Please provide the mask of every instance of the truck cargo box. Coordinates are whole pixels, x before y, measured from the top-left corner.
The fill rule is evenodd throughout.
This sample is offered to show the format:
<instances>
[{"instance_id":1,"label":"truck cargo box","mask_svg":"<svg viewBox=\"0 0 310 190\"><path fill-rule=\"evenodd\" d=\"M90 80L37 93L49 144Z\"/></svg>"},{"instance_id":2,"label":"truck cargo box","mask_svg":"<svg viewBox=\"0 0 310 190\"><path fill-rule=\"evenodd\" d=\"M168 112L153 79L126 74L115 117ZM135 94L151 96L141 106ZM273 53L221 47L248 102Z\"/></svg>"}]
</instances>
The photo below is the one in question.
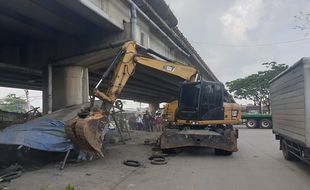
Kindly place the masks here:
<instances>
[{"instance_id":1,"label":"truck cargo box","mask_svg":"<svg viewBox=\"0 0 310 190\"><path fill-rule=\"evenodd\" d=\"M271 108L273 124L273 130L275 134L281 137L288 139L293 142L297 143L301 146L309 148L310 146L310 58L302 58L302 59L275 78L270 82L270 88Z\"/></svg>"}]
</instances>

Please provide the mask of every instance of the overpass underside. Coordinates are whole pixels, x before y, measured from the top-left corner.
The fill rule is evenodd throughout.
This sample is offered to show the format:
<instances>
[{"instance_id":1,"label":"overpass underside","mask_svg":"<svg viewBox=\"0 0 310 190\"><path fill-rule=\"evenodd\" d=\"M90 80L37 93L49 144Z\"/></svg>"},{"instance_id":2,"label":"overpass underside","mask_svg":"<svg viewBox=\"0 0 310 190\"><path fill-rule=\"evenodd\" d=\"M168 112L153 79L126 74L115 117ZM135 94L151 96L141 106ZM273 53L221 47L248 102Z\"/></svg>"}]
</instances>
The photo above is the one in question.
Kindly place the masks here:
<instances>
[{"instance_id":1,"label":"overpass underside","mask_svg":"<svg viewBox=\"0 0 310 190\"><path fill-rule=\"evenodd\" d=\"M179 60L187 59L187 64L193 64L208 80L218 80L204 63L199 62L200 57L197 58L196 52L186 50L185 46L193 48L178 38L185 38L177 29L178 37L171 28L176 28L176 22L159 23L164 21L155 11L163 11L162 6L169 11L163 0L156 3L149 1L134 0L139 6L133 6L132 1L126 0L111 1L103 0L11 0L9 1L0 1L0 86L39 90L43 90L43 107L45 113L73 104L87 102L89 98L88 94L94 87L111 62L122 43L129 40L145 41L140 35L147 35L148 46L155 46L159 49L171 53ZM177 98L181 79L141 66L137 66L135 73L130 79L121 94L119 98L134 100L149 103L157 103L170 101ZM100 90L104 91L110 83L108 79L100 86ZM136 9L141 11L139 7L146 13L135 13ZM154 11L149 5L156 6ZM171 12L168 18L174 18ZM152 21L146 14L155 19ZM112 44L118 44L118 46L109 46Z\"/></svg>"},{"instance_id":2,"label":"overpass underside","mask_svg":"<svg viewBox=\"0 0 310 190\"><path fill-rule=\"evenodd\" d=\"M178 97L178 92L180 84L184 81L178 77L164 73L154 69L137 64L133 75L129 79L121 93L119 98L132 100L144 102L153 102L157 103L164 102L168 102L174 100ZM55 62L54 68L61 67L67 67L76 66L87 67L89 75L89 82L90 94L104 73L110 65L121 47L122 43L121 43L116 46L111 47L106 47L100 50L95 51L85 54L72 57ZM113 72L108 76L99 87L100 90L104 92L109 87ZM143 52L138 52L139 55L143 54L148 57L152 56Z\"/></svg>"}]
</instances>

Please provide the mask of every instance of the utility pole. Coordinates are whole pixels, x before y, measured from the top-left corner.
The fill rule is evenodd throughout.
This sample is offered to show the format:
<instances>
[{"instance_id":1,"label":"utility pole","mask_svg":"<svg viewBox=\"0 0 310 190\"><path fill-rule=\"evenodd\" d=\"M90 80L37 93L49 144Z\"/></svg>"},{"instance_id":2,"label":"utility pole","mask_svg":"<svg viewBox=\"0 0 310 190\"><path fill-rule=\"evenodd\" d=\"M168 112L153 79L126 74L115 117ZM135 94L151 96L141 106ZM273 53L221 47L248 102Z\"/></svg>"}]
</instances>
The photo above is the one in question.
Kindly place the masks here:
<instances>
[{"instance_id":1,"label":"utility pole","mask_svg":"<svg viewBox=\"0 0 310 190\"><path fill-rule=\"evenodd\" d=\"M29 96L29 90L28 89L24 89L26 97L25 107L26 111L29 111L30 107Z\"/></svg>"}]
</instances>

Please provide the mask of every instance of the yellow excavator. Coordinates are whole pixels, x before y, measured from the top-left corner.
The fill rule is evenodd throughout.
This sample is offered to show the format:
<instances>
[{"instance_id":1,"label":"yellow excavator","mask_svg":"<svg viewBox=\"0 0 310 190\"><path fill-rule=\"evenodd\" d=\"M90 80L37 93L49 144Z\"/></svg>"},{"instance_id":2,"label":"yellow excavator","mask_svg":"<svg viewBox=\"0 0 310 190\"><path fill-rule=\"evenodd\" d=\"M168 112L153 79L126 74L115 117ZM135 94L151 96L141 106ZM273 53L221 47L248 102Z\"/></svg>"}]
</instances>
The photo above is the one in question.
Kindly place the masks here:
<instances>
[{"instance_id":1,"label":"yellow excavator","mask_svg":"<svg viewBox=\"0 0 310 190\"><path fill-rule=\"evenodd\" d=\"M147 50L148 53L156 56L148 56L142 55L137 52L138 45L133 41L129 41L124 44L111 63L94 89L90 107L84 109L73 119L65 123L65 131L77 148L95 152L102 156L102 126L108 122L108 118L112 110L117 109L122 110L122 102L117 99L130 77L134 75L135 69L138 64L178 77L184 81L181 86L178 100L171 102L166 105L164 114L167 125L164 130L159 139L160 148L164 151L168 151L179 147L194 146L207 147L214 148L216 154L228 155L238 150L237 145L238 131L232 125L241 123L241 109L239 105L234 103L224 103L224 86L221 82L203 81L198 71L193 67L174 62L151 50ZM102 82L108 78L112 73L113 77L109 82L109 86L105 92L101 92L98 88ZM101 107L96 107L94 103L96 97L102 101Z\"/></svg>"}]
</instances>

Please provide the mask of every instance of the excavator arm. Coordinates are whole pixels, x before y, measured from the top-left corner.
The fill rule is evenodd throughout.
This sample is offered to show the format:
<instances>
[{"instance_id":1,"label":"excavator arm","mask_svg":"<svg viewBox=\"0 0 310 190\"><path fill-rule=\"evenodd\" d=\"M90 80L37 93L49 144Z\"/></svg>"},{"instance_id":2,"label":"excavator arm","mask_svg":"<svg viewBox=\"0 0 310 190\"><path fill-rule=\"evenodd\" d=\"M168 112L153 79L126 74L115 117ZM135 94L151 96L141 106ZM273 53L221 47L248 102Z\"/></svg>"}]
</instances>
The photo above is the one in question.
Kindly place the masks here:
<instances>
[{"instance_id":1,"label":"excavator arm","mask_svg":"<svg viewBox=\"0 0 310 190\"><path fill-rule=\"evenodd\" d=\"M78 148L98 153L99 155L103 156L101 151L102 141L102 137L100 131L103 125L108 122L108 116L113 105L117 100L118 96L122 91L130 77L135 73L136 64L139 64L169 74L179 77L185 81L196 81L198 77L198 72L195 68L178 63L166 60L162 60L146 56L141 55L137 53L137 45L134 41L130 41L124 44L111 63L94 89L90 107L82 111L78 115L78 116L65 123L65 129L68 136ZM113 76L106 91L102 92L98 89L100 85L113 71ZM103 101L100 110L94 106L95 97Z\"/></svg>"},{"instance_id":2,"label":"excavator arm","mask_svg":"<svg viewBox=\"0 0 310 190\"><path fill-rule=\"evenodd\" d=\"M101 108L108 114L111 107L126 84L129 78L134 74L137 63L138 64L170 74L181 78L185 81L193 81L197 80L198 72L195 68L178 63L173 62L169 61L161 60L140 55L137 52L137 44L133 41L129 41L123 45L120 51L110 66L111 67L115 67L112 80L111 81L109 87L105 93L99 91L98 88L100 84L110 73L112 69L108 68L94 90L94 96L98 98L103 101Z\"/></svg>"}]
</instances>

